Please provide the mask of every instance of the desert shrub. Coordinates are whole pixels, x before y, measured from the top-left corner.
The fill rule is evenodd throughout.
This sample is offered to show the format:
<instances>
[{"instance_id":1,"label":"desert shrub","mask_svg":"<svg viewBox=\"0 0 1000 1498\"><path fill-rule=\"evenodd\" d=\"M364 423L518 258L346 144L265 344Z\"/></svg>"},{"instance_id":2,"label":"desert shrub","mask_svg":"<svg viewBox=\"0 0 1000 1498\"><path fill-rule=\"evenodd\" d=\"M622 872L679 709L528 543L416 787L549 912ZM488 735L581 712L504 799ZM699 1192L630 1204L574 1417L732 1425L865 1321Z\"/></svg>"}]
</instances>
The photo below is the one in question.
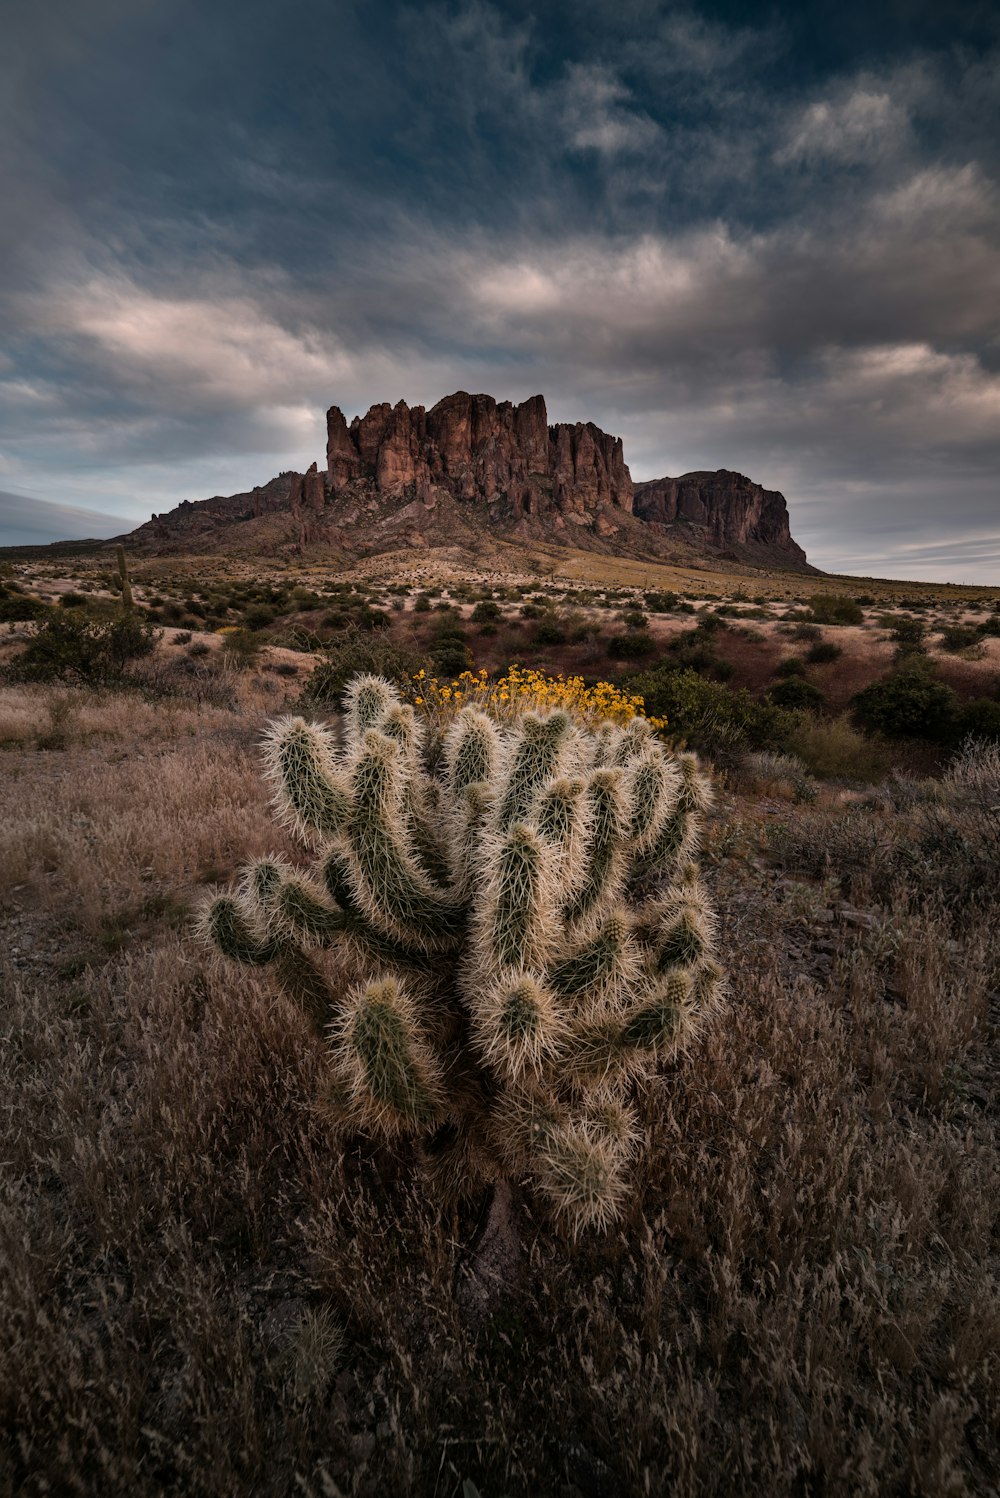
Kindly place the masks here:
<instances>
[{"instance_id":1,"label":"desert shrub","mask_svg":"<svg viewBox=\"0 0 1000 1498\"><path fill-rule=\"evenodd\" d=\"M85 594L74 590L69 590L60 596L59 601L60 606L68 608L84 607L88 601Z\"/></svg>"},{"instance_id":2,"label":"desert shrub","mask_svg":"<svg viewBox=\"0 0 1000 1498\"><path fill-rule=\"evenodd\" d=\"M370 632L387 629L391 627L391 619L389 614L381 609L364 604L353 612L351 618L355 627L363 631Z\"/></svg>"},{"instance_id":3,"label":"desert shrub","mask_svg":"<svg viewBox=\"0 0 1000 1498\"><path fill-rule=\"evenodd\" d=\"M864 728L894 737L912 737L943 741L954 729L956 700L954 692L938 680L919 658L913 663L874 683L855 696L852 705L856 720Z\"/></svg>"},{"instance_id":4,"label":"desert shrub","mask_svg":"<svg viewBox=\"0 0 1000 1498\"><path fill-rule=\"evenodd\" d=\"M1000 636L1000 613L996 613L983 620L976 626L977 632L980 636Z\"/></svg>"},{"instance_id":5,"label":"desert shrub","mask_svg":"<svg viewBox=\"0 0 1000 1498\"><path fill-rule=\"evenodd\" d=\"M807 601L814 623L830 625L861 625L864 620L863 608L853 599L839 594L821 594L811 595Z\"/></svg>"},{"instance_id":6,"label":"desert shrub","mask_svg":"<svg viewBox=\"0 0 1000 1498\"><path fill-rule=\"evenodd\" d=\"M221 633L223 655L227 661L240 667L250 667L257 663L264 648L264 643L256 632L250 629L241 627L225 628Z\"/></svg>"},{"instance_id":7,"label":"desert shrub","mask_svg":"<svg viewBox=\"0 0 1000 1498\"><path fill-rule=\"evenodd\" d=\"M948 626L940 631L939 642L942 649L951 652L957 652L968 649L977 644L980 638L979 631L974 627L962 625Z\"/></svg>"},{"instance_id":8,"label":"desert shrub","mask_svg":"<svg viewBox=\"0 0 1000 1498\"><path fill-rule=\"evenodd\" d=\"M537 620L542 618L546 612L545 607L539 603L528 601L521 606L520 610L520 614L522 618L530 620Z\"/></svg>"},{"instance_id":9,"label":"desert shrub","mask_svg":"<svg viewBox=\"0 0 1000 1498\"><path fill-rule=\"evenodd\" d=\"M619 617L621 622L630 630L639 630L644 629L647 623L647 619L645 614L641 609L633 608L622 612Z\"/></svg>"},{"instance_id":10,"label":"desert shrub","mask_svg":"<svg viewBox=\"0 0 1000 1498\"><path fill-rule=\"evenodd\" d=\"M909 615L899 615L888 614L880 616L878 623L889 631L891 637L904 653L923 650L926 634L926 625L924 621Z\"/></svg>"},{"instance_id":11,"label":"desert shrub","mask_svg":"<svg viewBox=\"0 0 1000 1498\"><path fill-rule=\"evenodd\" d=\"M815 685L802 677L793 675L775 684L769 691L769 699L778 706L789 710L819 710L826 704L823 692Z\"/></svg>"},{"instance_id":12,"label":"desert shrub","mask_svg":"<svg viewBox=\"0 0 1000 1498\"><path fill-rule=\"evenodd\" d=\"M211 653L212 648L206 641L194 641L190 646L187 653L190 658L198 658L203 657Z\"/></svg>"},{"instance_id":13,"label":"desert shrub","mask_svg":"<svg viewBox=\"0 0 1000 1498\"><path fill-rule=\"evenodd\" d=\"M474 660L471 650L463 640L453 637L448 637L433 645L428 657L433 670L440 676L453 677L473 668Z\"/></svg>"},{"instance_id":14,"label":"desert shrub","mask_svg":"<svg viewBox=\"0 0 1000 1498\"><path fill-rule=\"evenodd\" d=\"M794 755L769 751L754 751L742 757L739 763L739 780L748 783L759 792L768 795L781 794L801 803L815 802L817 793L816 786L811 780L803 763Z\"/></svg>"},{"instance_id":15,"label":"desert shrub","mask_svg":"<svg viewBox=\"0 0 1000 1498\"><path fill-rule=\"evenodd\" d=\"M827 718L811 715L799 722L790 734L789 745L809 773L821 777L836 777L873 783L881 780L888 772L891 762L887 746L882 740L860 732L846 716Z\"/></svg>"},{"instance_id":16,"label":"desert shrub","mask_svg":"<svg viewBox=\"0 0 1000 1498\"><path fill-rule=\"evenodd\" d=\"M1000 741L1000 701L986 698L980 698L969 702L960 708L956 714L955 729L959 737L969 736L986 741Z\"/></svg>"},{"instance_id":17,"label":"desert shrub","mask_svg":"<svg viewBox=\"0 0 1000 1498\"><path fill-rule=\"evenodd\" d=\"M176 633L173 637L172 643L176 646L183 646L189 644L192 639L192 635L190 631L184 630Z\"/></svg>"},{"instance_id":18,"label":"desert shrub","mask_svg":"<svg viewBox=\"0 0 1000 1498\"><path fill-rule=\"evenodd\" d=\"M636 629L610 638L607 643L608 654L617 659L626 660L644 659L656 649L656 643L652 636L645 630Z\"/></svg>"},{"instance_id":19,"label":"desert shrub","mask_svg":"<svg viewBox=\"0 0 1000 1498\"><path fill-rule=\"evenodd\" d=\"M494 623L502 617L502 610L499 604L490 599L484 599L475 604L471 614L471 622L479 624L485 624Z\"/></svg>"},{"instance_id":20,"label":"desert shrub","mask_svg":"<svg viewBox=\"0 0 1000 1498\"><path fill-rule=\"evenodd\" d=\"M677 607L678 598L675 593L667 591L656 591L644 593L644 602L647 609L653 613L667 613L672 611Z\"/></svg>"},{"instance_id":21,"label":"desert shrub","mask_svg":"<svg viewBox=\"0 0 1000 1498\"><path fill-rule=\"evenodd\" d=\"M429 660L436 674L447 677L459 676L462 672L472 669L474 660L465 636L461 629L453 626L439 635L432 643L429 650Z\"/></svg>"},{"instance_id":22,"label":"desert shrub","mask_svg":"<svg viewBox=\"0 0 1000 1498\"><path fill-rule=\"evenodd\" d=\"M27 622L39 619L47 613L47 606L39 599L23 593L13 592L5 597L0 597L0 622Z\"/></svg>"},{"instance_id":23,"label":"desert shrub","mask_svg":"<svg viewBox=\"0 0 1000 1498\"><path fill-rule=\"evenodd\" d=\"M276 858L264 859L245 871L238 890L213 902L204 918L205 933L229 959L270 969L323 1039L329 1075L323 1106L339 1126L389 1141L412 1140L425 1177L445 1200L459 1200L500 1182L530 1180L540 1199L575 1232L614 1221L625 1203L630 1162L641 1140L636 1084L674 1056L717 1005L722 976L713 954L714 918L694 860L709 787L692 755L670 756L643 718L593 729L566 713L530 714L500 725L476 709L462 709L440 746L384 680L361 676L348 688L344 749L340 754L325 731L298 718L273 725L266 761L282 818L320 852L313 874L303 876ZM357 973L346 995L332 990L315 949L337 946ZM431 770L443 754L443 775Z\"/></svg>"},{"instance_id":24,"label":"desert shrub","mask_svg":"<svg viewBox=\"0 0 1000 1498\"><path fill-rule=\"evenodd\" d=\"M129 610L107 620L90 620L74 612L52 610L34 624L26 646L8 667L9 673L14 679L26 681L64 680L98 684L121 680L132 662L153 652L160 636L146 616Z\"/></svg>"},{"instance_id":25,"label":"desert shrub","mask_svg":"<svg viewBox=\"0 0 1000 1498\"><path fill-rule=\"evenodd\" d=\"M274 608L263 605L257 605L246 610L243 617L243 622L245 629L252 631L266 630L274 621L277 616Z\"/></svg>"},{"instance_id":26,"label":"desert shrub","mask_svg":"<svg viewBox=\"0 0 1000 1498\"><path fill-rule=\"evenodd\" d=\"M556 614L540 619L533 633L534 644L541 646L548 646L565 644L567 637L567 632L565 624L561 617Z\"/></svg>"},{"instance_id":27,"label":"desert shrub","mask_svg":"<svg viewBox=\"0 0 1000 1498\"><path fill-rule=\"evenodd\" d=\"M649 714L667 721L671 735L706 753L753 749L784 749L796 718L772 702L758 702L744 689L735 689L708 679L689 669L671 669L663 665L627 679L628 689L642 696Z\"/></svg>"},{"instance_id":28,"label":"desert shrub","mask_svg":"<svg viewBox=\"0 0 1000 1498\"><path fill-rule=\"evenodd\" d=\"M414 652L381 635L364 634L352 628L325 646L322 657L315 665L303 689L302 702L327 707L339 708L349 683L356 675L368 673L376 674L394 683L406 682L420 667L420 659Z\"/></svg>"},{"instance_id":29,"label":"desert shrub","mask_svg":"<svg viewBox=\"0 0 1000 1498\"><path fill-rule=\"evenodd\" d=\"M812 664L824 664L829 663L840 658L843 654L842 647L831 641L819 640L812 644L806 653L805 660Z\"/></svg>"},{"instance_id":30,"label":"desert shrub","mask_svg":"<svg viewBox=\"0 0 1000 1498\"><path fill-rule=\"evenodd\" d=\"M775 668L775 675L780 678L803 677L807 674L804 658L797 656L789 656L780 661Z\"/></svg>"},{"instance_id":31,"label":"desert shrub","mask_svg":"<svg viewBox=\"0 0 1000 1498\"><path fill-rule=\"evenodd\" d=\"M817 624L806 621L798 621L788 628L787 632L791 638L802 641L818 641L822 639L822 631Z\"/></svg>"},{"instance_id":32,"label":"desert shrub","mask_svg":"<svg viewBox=\"0 0 1000 1498\"><path fill-rule=\"evenodd\" d=\"M683 631L664 645L664 653L670 657L671 665L676 669L688 669L725 681L733 674L734 666L718 654L716 635L721 631L729 628L725 621L712 614L701 616L695 628Z\"/></svg>"},{"instance_id":33,"label":"desert shrub","mask_svg":"<svg viewBox=\"0 0 1000 1498\"><path fill-rule=\"evenodd\" d=\"M415 612L420 613L427 613L431 611L431 602L426 594L418 594L414 601L413 607Z\"/></svg>"}]
</instances>

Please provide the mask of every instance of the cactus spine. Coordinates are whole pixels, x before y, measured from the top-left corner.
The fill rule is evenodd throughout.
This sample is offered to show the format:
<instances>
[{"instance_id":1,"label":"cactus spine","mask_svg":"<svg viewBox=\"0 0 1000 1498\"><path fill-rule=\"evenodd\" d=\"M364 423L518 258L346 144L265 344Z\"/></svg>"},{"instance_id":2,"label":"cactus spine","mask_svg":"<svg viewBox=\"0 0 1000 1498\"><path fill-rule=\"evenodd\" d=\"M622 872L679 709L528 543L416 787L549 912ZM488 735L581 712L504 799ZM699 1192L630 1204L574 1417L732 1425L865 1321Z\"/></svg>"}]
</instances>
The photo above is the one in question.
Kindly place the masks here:
<instances>
[{"instance_id":1,"label":"cactus spine","mask_svg":"<svg viewBox=\"0 0 1000 1498\"><path fill-rule=\"evenodd\" d=\"M714 957L714 918L694 861L710 787L692 755L671 756L640 718L621 728L584 729L562 712L530 713L503 727L473 708L462 710L439 744L428 743L414 715L385 680L362 676L347 693L343 748L338 752L328 730L293 717L274 723L265 744L265 763L279 817L319 854L311 875L273 858L247 869L237 891L217 899L204 913L204 933L225 957L242 963L268 965L325 1040L331 1074L329 1105L344 1123L386 1138L412 1137L428 1173L451 1196L491 1181L526 1177L574 1231L611 1222L621 1209L638 1131L632 1100L636 1083L679 1052L718 1003L724 976Z\"/></svg>"}]
</instances>

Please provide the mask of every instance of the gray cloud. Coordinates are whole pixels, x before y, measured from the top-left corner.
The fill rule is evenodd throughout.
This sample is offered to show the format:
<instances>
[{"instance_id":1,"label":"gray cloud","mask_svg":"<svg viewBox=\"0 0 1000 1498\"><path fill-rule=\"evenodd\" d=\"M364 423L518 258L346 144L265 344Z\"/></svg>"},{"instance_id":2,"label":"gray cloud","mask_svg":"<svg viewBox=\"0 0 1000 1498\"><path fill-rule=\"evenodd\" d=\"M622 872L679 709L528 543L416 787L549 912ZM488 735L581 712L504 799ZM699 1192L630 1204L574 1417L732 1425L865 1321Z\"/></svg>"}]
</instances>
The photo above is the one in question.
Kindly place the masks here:
<instances>
[{"instance_id":1,"label":"gray cloud","mask_svg":"<svg viewBox=\"0 0 1000 1498\"><path fill-rule=\"evenodd\" d=\"M3 545L41 545L60 540L77 540L106 538L122 532L121 518L64 504L43 501L29 496L0 490L0 533Z\"/></svg>"},{"instance_id":2,"label":"gray cloud","mask_svg":"<svg viewBox=\"0 0 1000 1498\"><path fill-rule=\"evenodd\" d=\"M556 419L589 418L622 433L637 477L712 465L741 469L789 494L795 530L819 564L904 574L908 567L996 577L992 532L1000 442L1000 220L995 133L1000 51L917 51L774 85L782 28L726 27L694 12L636 0L611 7L587 0L571 33L494 4L387 8L381 35L355 4L336 4L325 20L340 42L306 71L288 38L252 3L237 47L252 48L243 85L223 70L196 130L179 109L221 54L212 23L177 0L150 0L137 15L111 1L67 22L51 58L23 45L18 89L0 108L12 145L0 178L11 205L0 300L0 481L141 518L180 499L236 490L321 455L326 404L362 411L377 398L430 402L463 385L518 399L541 388ZM126 67L128 34L154 24L168 37L182 18L193 31L186 53L164 52L161 87L127 139L120 130L122 108L140 108L134 80L108 104L96 94L111 57ZM46 67L80 104L79 148L69 148L70 117L31 107Z\"/></svg>"}]
</instances>

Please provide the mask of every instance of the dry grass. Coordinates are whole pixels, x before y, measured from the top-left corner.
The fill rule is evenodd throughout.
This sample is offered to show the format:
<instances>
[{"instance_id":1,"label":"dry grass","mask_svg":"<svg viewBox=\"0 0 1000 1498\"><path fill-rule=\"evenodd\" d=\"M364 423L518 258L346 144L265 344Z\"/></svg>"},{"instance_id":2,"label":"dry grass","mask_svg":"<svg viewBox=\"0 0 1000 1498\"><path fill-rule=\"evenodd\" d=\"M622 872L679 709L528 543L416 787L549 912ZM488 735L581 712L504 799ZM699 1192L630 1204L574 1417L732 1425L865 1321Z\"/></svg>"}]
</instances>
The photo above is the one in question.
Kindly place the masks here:
<instances>
[{"instance_id":1,"label":"dry grass","mask_svg":"<svg viewBox=\"0 0 1000 1498\"><path fill-rule=\"evenodd\" d=\"M435 1210L402 1164L358 1144L339 1148L314 1105L322 1061L304 1026L261 978L216 969L190 937L184 911L201 882L280 842L255 770L254 745L271 698L260 677L238 682L235 707L71 693L61 750L39 747L65 694L41 687L5 692L0 896L4 914L0 1219L0 1494L436 1494L588 1494L987 1495L995 1492L1000 1421L1000 1280L997 1247L997 889L975 872L1000 853L991 843L992 770L974 760L943 786L896 780L860 804L725 797L708 846L732 979L730 1007L691 1055L644 1097L644 1162L622 1230L572 1249L521 1199L522 1273L494 1314L474 1324L461 1314L454 1290L480 1203L456 1220Z\"/></svg>"}]
</instances>

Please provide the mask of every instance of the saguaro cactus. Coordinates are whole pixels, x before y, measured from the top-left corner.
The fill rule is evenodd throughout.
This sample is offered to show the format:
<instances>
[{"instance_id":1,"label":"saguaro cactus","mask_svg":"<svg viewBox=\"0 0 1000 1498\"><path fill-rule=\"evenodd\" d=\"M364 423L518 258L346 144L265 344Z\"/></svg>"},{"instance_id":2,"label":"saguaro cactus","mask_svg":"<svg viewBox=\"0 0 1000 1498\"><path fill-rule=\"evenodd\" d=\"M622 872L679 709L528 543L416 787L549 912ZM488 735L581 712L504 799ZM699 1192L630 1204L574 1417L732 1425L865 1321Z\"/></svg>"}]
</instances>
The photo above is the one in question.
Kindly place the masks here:
<instances>
[{"instance_id":1,"label":"saguaro cactus","mask_svg":"<svg viewBox=\"0 0 1000 1498\"><path fill-rule=\"evenodd\" d=\"M498 1179L528 1179L574 1230L611 1221L621 1206L638 1131L632 1099L636 1083L681 1049L718 1002L723 976L714 956L714 919L693 859L710 788L692 755L670 755L644 720L589 730L563 712L530 713L503 727L472 707L460 712L441 743L430 744L411 708L380 678L362 677L348 690L342 748L327 729L293 717L275 722L266 741L266 766L279 816L319 854L308 874L271 857L248 867L237 890L214 901L204 915L205 932L223 954L242 963L272 964L279 982L323 1034L330 1062L329 1106L347 1125L384 1137L411 1136L425 1169L450 1197Z\"/></svg>"},{"instance_id":2,"label":"saguaro cactus","mask_svg":"<svg viewBox=\"0 0 1000 1498\"><path fill-rule=\"evenodd\" d=\"M116 547L116 557L119 576L122 604L125 609L132 609L134 605L133 597L128 573L127 562L124 546L119 543Z\"/></svg>"}]
</instances>

